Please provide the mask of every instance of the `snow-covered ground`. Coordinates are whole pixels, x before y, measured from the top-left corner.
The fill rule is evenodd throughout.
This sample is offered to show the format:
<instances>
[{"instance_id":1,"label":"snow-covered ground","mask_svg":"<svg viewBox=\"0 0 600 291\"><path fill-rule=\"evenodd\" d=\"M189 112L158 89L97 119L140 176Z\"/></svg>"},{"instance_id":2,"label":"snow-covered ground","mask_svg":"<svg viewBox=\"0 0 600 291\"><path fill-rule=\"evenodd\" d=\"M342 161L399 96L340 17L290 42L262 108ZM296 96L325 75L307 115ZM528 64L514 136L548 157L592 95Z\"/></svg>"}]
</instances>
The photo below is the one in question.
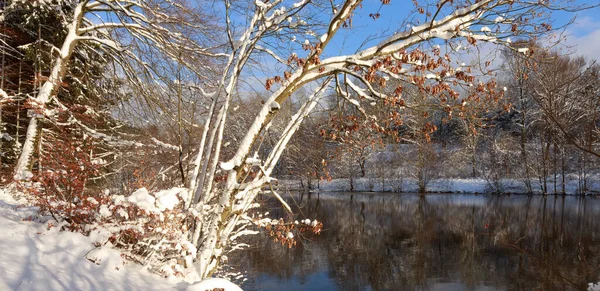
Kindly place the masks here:
<instances>
[{"instance_id":1,"label":"snow-covered ground","mask_svg":"<svg viewBox=\"0 0 600 291\"><path fill-rule=\"evenodd\" d=\"M426 192L433 193L484 193L495 192L495 187L499 187L503 193L527 194L527 190L523 181L512 179L502 179L495 185L484 179L448 179L433 179L427 183ZM360 192L396 192L415 193L419 191L417 179L407 178L402 180L388 179L383 182L378 178L357 178L353 180L353 191ZM334 179L330 181L319 181L317 188L317 181L313 180L312 190L327 192L351 192L350 179ZM600 194L600 178L597 174L588 178L588 182L586 194ZM566 180L565 187L566 194L579 194L579 180L575 177L570 177ZM301 190L300 182L296 180L279 180L279 188L283 190ZM533 192L537 194L542 194L541 187L539 180L532 180L531 183ZM549 181L547 185L549 193L554 193L554 184ZM561 193L562 189L560 182L557 186L557 192Z\"/></svg>"},{"instance_id":2,"label":"snow-covered ground","mask_svg":"<svg viewBox=\"0 0 600 291\"><path fill-rule=\"evenodd\" d=\"M23 206L4 190L0 188L0 232L3 236L0 240L0 290L202 290L211 290L218 287L230 291L242 290L224 279L209 279L193 286L178 278L163 278L146 270L143 266L124 260L118 250L106 247L98 248L94 245L107 241L107 234L93 231L90 236L60 230L52 219L31 221L37 215L37 208Z\"/></svg>"}]
</instances>

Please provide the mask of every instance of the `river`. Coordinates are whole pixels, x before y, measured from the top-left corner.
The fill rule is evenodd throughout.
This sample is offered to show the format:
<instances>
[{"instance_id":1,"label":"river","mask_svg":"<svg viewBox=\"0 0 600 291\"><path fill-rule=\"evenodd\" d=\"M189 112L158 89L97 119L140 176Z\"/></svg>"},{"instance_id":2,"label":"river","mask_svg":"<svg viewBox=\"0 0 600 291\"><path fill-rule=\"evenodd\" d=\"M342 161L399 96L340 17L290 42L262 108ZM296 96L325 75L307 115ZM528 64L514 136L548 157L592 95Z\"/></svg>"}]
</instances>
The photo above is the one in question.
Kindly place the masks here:
<instances>
[{"instance_id":1,"label":"river","mask_svg":"<svg viewBox=\"0 0 600 291\"><path fill-rule=\"evenodd\" d=\"M596 197L459 195L453 194L430 194L315 193L311 194L287 194L286 199L299 217L289 218L275 200L265 196L264 203L273 216L287 219L314 218L325 223L321 235L307 235L300 239L297 246L290 248L274 242L266 233L248 239L251 247L245 251L236 252L231 256L230 265L236 270L244 270L247 280L241 285L246 290L457 290L586 290L589 282L600 282L600 198Z\"/></svg>"}]
</instances>

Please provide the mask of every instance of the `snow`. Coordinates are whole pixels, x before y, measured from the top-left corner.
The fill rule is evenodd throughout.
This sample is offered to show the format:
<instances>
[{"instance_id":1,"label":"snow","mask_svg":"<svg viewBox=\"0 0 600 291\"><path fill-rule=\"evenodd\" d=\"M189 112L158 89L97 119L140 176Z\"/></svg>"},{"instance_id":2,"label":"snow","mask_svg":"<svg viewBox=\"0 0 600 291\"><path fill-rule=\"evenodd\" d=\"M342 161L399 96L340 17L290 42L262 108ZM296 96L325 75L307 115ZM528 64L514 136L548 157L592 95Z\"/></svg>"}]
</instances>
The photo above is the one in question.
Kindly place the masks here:
<instances>
[{"instance_id":1,"label":"snow","mask_svg":"<svg viewBox=\"0 0 600 291\"><path fill-rule=\"evenodd\" d=\"M437 79L440 77L437 75L432 73L428 73L425 77L425 78L430 79Z\"/></svg>"},{"instance_id":2,"label":"snow","mask_svg":"<svg viewBox=\"0 0 600 291\"><path fill-rule=\"evenodd\" d=\"M323 43L327 40L328 34L326 33L327 34L323 34L320 38L321 43Z\"/></svg>"},{"instance_id":3,"label":"snow","mask_svg":"<svg viewBox=\"0 0 600 291\"><path fill-rule=\"evenodd\" d=\"M14 179L18 181L26 181L30 180L33 176L33 173L29 171L23 171L19 173L18 172L15 176L14 174Z\"/></svg>"},{"instance_id":4,"label":"snow","mask_svg":"<svg viewBox=\"0 0 600 291\"><path fill-rule=\"evenodd\" d=\"M171 149L175 151L179 150L179 148L177 146L169 144L162 142L159 140L153 137L150 139L157 145L161 147Z\"/></svg>"},{"instance_id":5,"label":"snow","mask_svg":"<svg viewBox=\"0 0 600 291\"><path fill-rule=\"evenodd\" d=\"M52 227L48 230L48 223L57 223L47 218L42 218L43 223L29 219L37 216L37 208L22 206L8 193L7 189L0 189L0 231L3 235L0 244L0 290L171 290L175 289L184 290L186 284L177 278L165 279L151 273L142 267L131 262L125 262L118 251L107 247L95 248L94 243L104 243L108 235L94 230L88 238L82 234L63 231L59 231L59 227ZM87 257L96 262L89 261Z\"/></svg>"},{"instance_id":6,"label":"snow","mask_svg":"<svg viewBox=\"0 0 600 291\"><path fill-rule=\"evenodd\" d=\"M131 261L126 261L118 250L114 249L108 240L110 234L106 231L92 230L89 236L67 231L60 231L60 226L50 217L38 217L38 208L23 206L24 200L14 199L21 194L7 188L0 188L0 231L3 235L0 246L0 290L174 290L212 290L216 288L222 288L227 291L238 291L243 289L224 279L210 278L191 285L174 276L166 278L150 273L146 268ZM173 197L178 193L175 188L156 193L160 197ZM148 192L140 189L135 196L139 198L147 198Z\"/></svg>"},{"instance_id":7,"label":"snow","mask_svg":"<svg viewBox=\"0 0 600 291\"><path fill-rule=\"evenodd\" d=\"M454 37L457 34L453 31L444 31L432 30L431 33L431 35L444 40L448 40Z\"/></svg>"},{"instance_id":8,"label":"snow","mask_svg":"<svg viewBox=\"0 0 600 291\"><path fill-rule=\"evenodd\" d=\"M9 97L8 95L4 90L0 89L0 98L3 98L8 99Z\"/></svg>"},{"instance_id":9,"label":"snow","mask_svg":"<svg viewBox=\"0 0 600 291\"><path fill-rule=\"evenodd\" d=\"M304 0L294 3L292 7L295 8L301 7L303 5L308 1L305 0Z\"/></svg>"},{"instance_id":10,"label":"snow","mask_svg":"<svg viewBox=\"0 0 600 291\"><path fill-rule=\"evenodd\" d=\"M230 161L228 162L221 162L220 165L221 169L227 171L232 170L234 167L234 163Z\"/></svg>"},{"instance_id":11,"label":"snow","mask_svg":"<svg viewBox=\"0 0 600 291\"><path fill-rule=\"evenodd\" d=\"M270 106L271 111L276 111L280 109L281 107L279 103L275 101L274 100L271 104L271 108Z\"/></svg>"},{"instance_id":12,"label":"snow","mask_svg":"<svg viewBox=\"0 0 600 291\"><path fill-rule=\"evenodd\" d=\"M145 188L141 188L133 192L128 198L127 196L127 201L141 208L151 212L155 210L155 204L156 198L150 195L147 189Z\"/></svg>"},{"instance_id":13,"label":"snow","mask_svg":"<svg viewBox=\"0 0 600 291\"><path fill-rule=\"evenodd\" d=\"M174 187L174 188L163 190L150 194L146 188L141 188L133 192L126 200L131 203L149 212L159 213L165 210L171 210L182 201L186 200L188 193L188 189L184 188ZM121 195L114 195L113 199L116 204L126 199ZM122 216L127 216L120 213L118 213ZM101 216L102 214L102 208L101 210Z\"/></svg>"},{"instance_id":14,"label":"snow","mask_svg":"<svg viewBox=\"0 0 600 291\"><path fill-rule=\"evenodd\" d=\"M491 32L491 29L489 27L485 26L483 27L481 27L481 32Z\"/></svg>"},{"instance_id":15,"label":"snow","mask_svg":"<svg viewBox=\"0 0 600 291\"><path fill-rule=\"evenodd\" d=\"M186 195L183 197L184 201L187 196L187 190L184 188L171 188L171 189L159 191L154 194L156 198L156 206L160 211L164 211L165 209L172 210L180 201L177 195Z\"/></svg>"},{"instance_id":16,"label":"snow","mask_svg":"<svg viewBox=\"0 0 600 291\"><path fill-rule=\"evenodd\" d=\"M474 194L487 193L493 190L490 184L487 180L479 178L440 178L429 181L426 188L428 193L461 193ZM355 178L353 182L355 192L395 192L399 190L405 193L414 193L418 192L418 180L407 177L401 180L393 179L386 179L384 188L380 178ZM319 181L319 189L313 189L323 192L350 192L350 183L349 179L334 179L330 181ZM498 182L504 193L523 194L527 194L527 190L522 180L518 179L502 179ZM578 179L577 175L569 175L565 185L565 190L567 195L573 195L578 194ZM279 187L291 190L301 190L300 182L292 180L279 180ZM596 178L590 178L588 184L589 189L588 193L596 193L600 192L600 177ZM536 179L531 180L532 189L534 194L541 194L540 182ZM305 224L310 225L312 221L300 221Z\"/></svg>"},{"instance_id":17,"label":"snow","mask_svg":"<svg viewBox=\"0 0 600 291\"><path fill-rule=\"evenodd\" d=\"M229 281L225 279L219 278L209 278L211 279L206 279L199 283L188 286L186 290L189 291L202 291L218 289L219 288L225 291L244 291L240 287Z\"/></svg>"},{"instance_id":18,"label":"snow","mask_svg":"<svg viewBox=\"0 0 600 291\"><path fill-rule=\"evenodd\" d=\"M267 4L264 2L260 0L256 0L255 3L256 6L262 9L266 9L267 8Z\"/></svg>"},{"instance_id":19,"label":"snow","mask_svg":"<svg viewBox=\"0 0 600 291\"><path fill-rule=\"evenodd\" d=\"M103 217L110 217L112 214L113 213L109 210L107 205L102 205L99 210L99 214Z\"/></svg>"},{"instance_id":20,"label":"snow","mask_svg":"<svg viewBox=\"0 0 600 291\"><path fill-rule=\"evenodd\" d=\"M260 166L262 161L255 156L256 157L250 157L246 159L246 164L248 164L254 166Z\"/></svg>"}]
</instances>

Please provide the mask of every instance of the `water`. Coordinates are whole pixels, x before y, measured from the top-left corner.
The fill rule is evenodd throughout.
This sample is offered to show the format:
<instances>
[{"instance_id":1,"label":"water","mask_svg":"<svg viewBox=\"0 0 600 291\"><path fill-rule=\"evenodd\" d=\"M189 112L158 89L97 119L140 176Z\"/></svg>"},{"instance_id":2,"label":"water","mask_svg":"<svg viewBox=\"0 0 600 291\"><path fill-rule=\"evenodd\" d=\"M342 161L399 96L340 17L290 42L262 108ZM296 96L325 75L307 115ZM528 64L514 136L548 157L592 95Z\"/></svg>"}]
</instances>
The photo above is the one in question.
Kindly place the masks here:
<instances>
[{"instance_id":1,"label":"water","mask_svg":"<svg viewBox=\"0 0 600 291\"><path fill-rule=\"evenodd\" d=\"M248 290L499 290L586 290L588 283L600 281L600 198L588 198L551 196L487 196L438 194L434 195L389 194L322 193L309 195L296 195L286 198L301 217L316 218L324 222L325 228L321 235L307 237L294 248L289 249L276 243L266 234L253 237L249 242L252 246L248 251L234 253L230 261L237 270L245 270L248 280L241 286ZM274 215L286 216L274 201L266 201Z\"/></svg>"}]
</instances>

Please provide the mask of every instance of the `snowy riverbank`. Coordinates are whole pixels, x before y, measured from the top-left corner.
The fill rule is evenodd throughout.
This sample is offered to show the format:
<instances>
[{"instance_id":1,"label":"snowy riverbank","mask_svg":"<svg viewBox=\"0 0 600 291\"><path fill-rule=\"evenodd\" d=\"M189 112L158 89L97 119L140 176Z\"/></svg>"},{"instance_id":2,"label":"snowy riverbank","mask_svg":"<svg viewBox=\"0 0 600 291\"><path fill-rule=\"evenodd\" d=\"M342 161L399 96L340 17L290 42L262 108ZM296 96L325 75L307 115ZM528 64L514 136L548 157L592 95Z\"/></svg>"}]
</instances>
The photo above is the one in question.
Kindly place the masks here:
<instances>
[{"instance_id":1,"label":"snowy riverbank","mask_svg":"<svg viewBox=\"0 0 600 291\"><path fill-rule=\"evenodd\" d=\"M313 180L311 186L311 191L334 192L395 192L414 193L419 192L418 180L409 178L400 180L393 179L367 178L357 178L352 180L348 179L334 179L330 181L323 180L321 181ZM496 193L527 194L528 191L523 180L507 179L503 179L494 182L483 179L433 179L426 184L426 193L468 193L472 194L491 193ZM565 194L572 195L580 194L582 187L580 180L575 176L569 176L565 183ZM306 181L302 183L298 180L278 180L278 187L280 190L287 190L294 191L301 190L303 184L306 186ZM595 175L588 178L585 194L600 194L600 176ZM531 180L531 186L533 194L543 194L542 185L538 180ZM551 181L547 183L548 194L555 194L554 183ZM556 186L556 193L562 194L562 186L560 182Z\"/></svg>"},{"instance_id":2,"label":"snowy riverbank","mask_svg":"<svg viewBox=\"0 0 600 291\"><path fill-rule=\"evenodd\" d=\"M0 290L203 290L211 290L215 288L224 288L229 291L237 291L242 289L223 279L210 279L192 285L177 277L164 278L151 273L142 266L124 259L118 250L107 247L95 247L107 241L107 234L99 231L91 231L89 236L67 231L59 231L55 221L50 218L38 218L36 208L23 205L22 201L17 201L6 191L0 188L0 233L4 234L0 242Z\"/></svg>"}]
</instances>

